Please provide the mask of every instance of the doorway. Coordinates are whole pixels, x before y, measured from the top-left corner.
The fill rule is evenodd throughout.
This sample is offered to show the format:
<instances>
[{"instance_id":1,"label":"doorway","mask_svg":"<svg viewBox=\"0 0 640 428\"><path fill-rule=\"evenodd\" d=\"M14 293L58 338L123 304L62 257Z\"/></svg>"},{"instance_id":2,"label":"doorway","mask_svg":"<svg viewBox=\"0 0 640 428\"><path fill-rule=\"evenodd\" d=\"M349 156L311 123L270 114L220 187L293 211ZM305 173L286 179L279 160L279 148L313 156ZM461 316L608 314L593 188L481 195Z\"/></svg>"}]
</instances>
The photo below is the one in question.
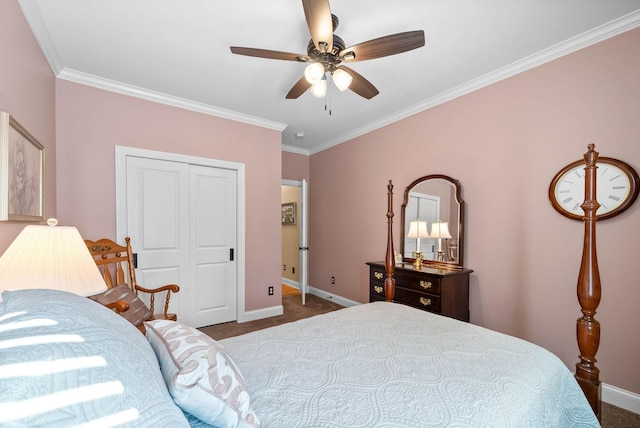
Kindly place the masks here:
<instances>
[{"instance_id":1,"label":"doorway","mask_svg":"<svg viewBox=\"0 0 640 428\"><path fill-rule=\"evenodd\" d=\"M299 181L283 180L281 188L281 199L283 212L282 225L282 284L300 290L302 304L306 304L306 295L308 287L308 231L307 227L308 219L307 209L308 203L308 189L306 180Z\"/></svg>"}]
</instances>

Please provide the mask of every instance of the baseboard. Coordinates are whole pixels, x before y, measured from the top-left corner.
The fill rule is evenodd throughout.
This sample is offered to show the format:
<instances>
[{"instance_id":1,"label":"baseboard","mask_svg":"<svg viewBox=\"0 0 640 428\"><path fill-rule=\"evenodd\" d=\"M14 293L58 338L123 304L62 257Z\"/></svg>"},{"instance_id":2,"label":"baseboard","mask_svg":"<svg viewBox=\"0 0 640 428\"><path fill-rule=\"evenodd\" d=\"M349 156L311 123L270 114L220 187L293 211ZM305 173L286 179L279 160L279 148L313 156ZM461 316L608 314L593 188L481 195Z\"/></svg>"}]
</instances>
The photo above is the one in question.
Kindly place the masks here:
<instances>
[{"instance_id":1,"label":"baseboard","mask_svg":"<svg viewBox=\"0 0 640 428\"><path fill-rule=\"evenodd\" d=\"M309 293L317 296L334 302L340 305L347 307L355 306L361 304L361 303L333 294L327 292L323 290L312 287L309 287Z\"/></svg>"},{"instance_id":2,"label":"baseboard","mask_svg":"<svg viewBox=\"0 0 640 428\"><path fill-rule=\"evenodd\" d=\"M602 383L602 401L613 405L637 414L640 414L640 395L609 385Z\"/></svg>"},{"instance_id":3,"label":"baseboard","mask_svg":"<svg viewBox=\"0 0 640 428\"><path fill-rule=\"evenodd\" d=\"M284 311L283 305L279 305L271 307L245 312L241 320L239 318L237 322L240 323L248 322L266 318L283 315Z\"/></svg>"},{"instance_id":4,"label":"baseboard","mask_svg":"<svg viewBox=\"0 0 640 428\"><path fill-rule=\"evenodd\" d=\"M329 300L346 307L360 305L361 303L330 293L326 292L326 291L309 286L308 289L308 293L312 294L319 297ZM283 284L287 285L300 290L300 283L283 277L282 276L281 280Z\"/></svg>"},{"instance_id":5,"label":"baseboard","mask_svg":"<svg viewBox=\"0 0 640 428\"><path fill-rule=\"evenodd\" d=\"M281 277L281 283L297 289L300 290L300 283L287 278Z\"/></svg>"}]
</instances>

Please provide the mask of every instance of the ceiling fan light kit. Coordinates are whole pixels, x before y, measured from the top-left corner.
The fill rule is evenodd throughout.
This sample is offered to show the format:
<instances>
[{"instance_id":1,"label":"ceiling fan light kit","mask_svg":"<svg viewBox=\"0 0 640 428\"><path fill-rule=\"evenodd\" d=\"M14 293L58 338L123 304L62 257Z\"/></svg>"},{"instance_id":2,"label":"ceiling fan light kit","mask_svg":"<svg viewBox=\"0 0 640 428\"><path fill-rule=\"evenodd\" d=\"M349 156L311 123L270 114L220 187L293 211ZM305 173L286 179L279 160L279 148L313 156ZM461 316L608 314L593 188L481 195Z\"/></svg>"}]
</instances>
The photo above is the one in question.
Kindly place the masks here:
<instances>
[{"instance_id":1,"label":"ceiling fan light kit","mask_svg":"<svg viewBox=\"0 0 640 428\"><path fill-rule=\"evenodd\" d=\"M348 89L353 79L351 75L342 69L336 69L332 74L333 81L337 88L341 91Z\"/></svg>"},{"instance_id":2,"label":"ceiling fan light kit","mask_svg":"<svg viewBox=\"0 0 640 428\"><path fill-rule=\"evenodd\" d=\"M319 98L323 98L326 94L327 88L327 81L325 76L324 76L319 80L313 84L310 91L312 95Z\"/></svg>"},{"instance_id":3,"label":"ceiling fan light kit","mask_svg":"<svg viewBox=\"0 0 640 428\"><path fill-rule=\"evenodd\" d=\"M325 68L321 63L315 62L310 63L305 69L305 77L310 84L314 84L321 80L325 73Z\"/></svg>"},{"instance_id":4,"label":"ceiling fan light kit","mask_svg":"<svg viewBox=\"0 0 640 428\"><path fill-rule=\"evenodd\" d=\"M379 93L378 89L365 78L353 70L342 65L343 62L356 62L384 57L412 50L425 45L424 30L411 31L384 36L348 47L340 37L334 34L339 22L338 18L330 12L329 0L301 0L311 38L307 46L307 55L253 48L231 46L231 52L235 54L263 58L311 63L305 69L304 76L294 85L286 96L287 99L296 99L310 88L313 96L325 97L327 88L326 73L330 73L335 86L341 91L348 89L367 99L371 99Z\"/></svg>"}]
</instances>

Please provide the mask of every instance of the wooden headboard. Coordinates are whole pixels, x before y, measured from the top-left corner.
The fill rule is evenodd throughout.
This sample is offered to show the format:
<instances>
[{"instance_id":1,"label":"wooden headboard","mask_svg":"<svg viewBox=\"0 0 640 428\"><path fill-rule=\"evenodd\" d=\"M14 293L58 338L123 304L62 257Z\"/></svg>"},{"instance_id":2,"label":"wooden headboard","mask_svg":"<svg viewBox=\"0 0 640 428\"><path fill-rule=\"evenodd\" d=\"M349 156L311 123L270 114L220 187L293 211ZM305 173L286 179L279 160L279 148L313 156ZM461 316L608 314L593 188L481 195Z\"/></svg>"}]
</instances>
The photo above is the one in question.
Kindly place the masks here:
<instances>
[{"instance_id":1,"label":"wooden headboard","mask_svg":"<svg viewBox=\"0 0 640 428\"><path fill-rule=\"evenodd\" d=\"M599 379L599 370L596 366L596 355L600 340L600 324L594 317L601 298L601 287L596 250L596 212L600 205L596 198L596 174L598 154L594 149L594 145L590 144L584 156L586 177L585 184L585 200L582 206L585 213L584 220L584 240L581 265L578 277L577 288L578 299L583 315L577 321L577 341L580 352L579 361L576 365L575 377L597 417L601 421L601 383ZM395 281L394 277L395 263L393 240L393 185L390 179L387 188L388 201L387 220L387 244L385 260L386 277L385 282L385 295L387 301L393 301L395 293Z\"/></svg>"}]
</instances>

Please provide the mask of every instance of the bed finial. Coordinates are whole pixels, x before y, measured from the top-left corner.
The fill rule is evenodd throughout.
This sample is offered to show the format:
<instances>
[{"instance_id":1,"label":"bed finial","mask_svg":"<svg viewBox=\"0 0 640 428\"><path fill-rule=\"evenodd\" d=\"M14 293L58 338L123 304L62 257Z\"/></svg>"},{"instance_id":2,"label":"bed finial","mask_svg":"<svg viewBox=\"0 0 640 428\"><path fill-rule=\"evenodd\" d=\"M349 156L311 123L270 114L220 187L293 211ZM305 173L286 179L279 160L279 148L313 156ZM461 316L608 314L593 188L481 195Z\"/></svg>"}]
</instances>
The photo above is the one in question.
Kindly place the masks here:
<instances>
[{"instance_id":1,"label":"bed finial","mask_svg":"<svg viewBox=\"0 0 640 428\"><path fill-rule=\"evenodd\" d=\"M392 228L394 212L393 211L393 187L392 180L390 180L387 186L388 194L388 205L387 218L388 225L387 244L385 260L385 268L386 272L385 285L385 293L386 301L392 302L395 294L395 280L393 276L395 268L395 257L393 243L393 237Z\"/></svg>"},{"instance_id":2,"label":"bed finial","mask_svg":"<svg viewBox=\"0 0 640 428\"><path fill-rule=\"evenodd\" d=\"M598 155L594 148L595 144L588 144L588 151L584 154L585 164L585 199L581 207L585 211L584 222L584 234L582 258L577 285L577 294L583 316L577 320L577 339L580 352L580 360L576 365L576 371L575 376L599 421L601 418L601 383L599 379L599 369L594 365L597 361L595 356L599 347L600 337L600 324L594 317L601 298L601 286L596 247L596 213L600 205L597 200L596 183L596 175Z\"/></svg>"}]
</instances>

